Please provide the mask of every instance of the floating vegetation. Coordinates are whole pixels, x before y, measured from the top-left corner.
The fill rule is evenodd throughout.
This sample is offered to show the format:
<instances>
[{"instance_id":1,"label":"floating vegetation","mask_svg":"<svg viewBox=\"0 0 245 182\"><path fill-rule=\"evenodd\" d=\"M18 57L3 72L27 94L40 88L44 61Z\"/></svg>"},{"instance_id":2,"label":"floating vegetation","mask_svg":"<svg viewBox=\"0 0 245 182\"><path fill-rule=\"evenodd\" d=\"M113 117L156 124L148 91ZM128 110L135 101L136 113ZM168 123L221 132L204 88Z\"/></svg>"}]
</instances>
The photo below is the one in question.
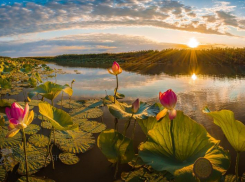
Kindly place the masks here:
<instances>
[{"instance_id":1,"label":"floating vegetation","mask_svg":"<svg viewBox=\"0 0 245 182\"><path fill-rule=\"evenodd\" d=\"M59 158L61 161L63 163L67 165L73 165L78 163L80 159L74 154L72 153L61 153L60 155L59 153Z\"/></svg>"},{"instance_id":2,"label":"floating vegetation","mask_svg":"<svg viewBox=\"0 0 245 182\"><path fill-rule=\"evenodd\" d=\"M36 147L46 147L49 143L49 138L46 136L40 134L37 134L30 136L29 141L28 139L29 143L30 143Z\"/></svg>"}]
</instances>

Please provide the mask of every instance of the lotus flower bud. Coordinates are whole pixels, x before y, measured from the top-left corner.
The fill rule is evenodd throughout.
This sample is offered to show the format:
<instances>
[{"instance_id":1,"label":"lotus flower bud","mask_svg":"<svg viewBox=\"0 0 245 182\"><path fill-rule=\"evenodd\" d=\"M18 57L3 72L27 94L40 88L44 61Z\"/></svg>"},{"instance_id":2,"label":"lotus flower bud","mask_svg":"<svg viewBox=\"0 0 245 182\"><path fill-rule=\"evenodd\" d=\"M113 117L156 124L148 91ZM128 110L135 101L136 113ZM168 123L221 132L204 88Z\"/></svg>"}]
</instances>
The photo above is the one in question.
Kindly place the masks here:
<instances>
[{"instance_id":1,"label":"lotus flower bud","mask_svg":"<svg viewBox=\"0 0 245 182\"><path fill-rule=\"evenodd\" d=\"M123 72L122 71L122 70L120 66L117 62L114 61L112 67L112 71L108 69L108 71L110 74L117 75Z\"/></svg>"},{"instance_id":2,"label":"lotus flower bud","mask_svg":"<svg viewBox=\"0 0 245 182\"><path fill-rule=\"evenodd\" d=\"M177 97L175 93L170 89L168 90L167 91L163 93L159 92L159 99L162 105L169 110L170 110L174 109L177 101Z\"/></svg>"},{"instance_id":3,"label":"lotus flower bud","mask_svg":"<svg viewBox=\"0 0 245 182\"><path fill-rule=\"evenodd\" d=\"M139 109L140 105L140 103L139 99L136 99L132 105L132 111L133 113L137 113Z\"/></svg>"}]
</instances>

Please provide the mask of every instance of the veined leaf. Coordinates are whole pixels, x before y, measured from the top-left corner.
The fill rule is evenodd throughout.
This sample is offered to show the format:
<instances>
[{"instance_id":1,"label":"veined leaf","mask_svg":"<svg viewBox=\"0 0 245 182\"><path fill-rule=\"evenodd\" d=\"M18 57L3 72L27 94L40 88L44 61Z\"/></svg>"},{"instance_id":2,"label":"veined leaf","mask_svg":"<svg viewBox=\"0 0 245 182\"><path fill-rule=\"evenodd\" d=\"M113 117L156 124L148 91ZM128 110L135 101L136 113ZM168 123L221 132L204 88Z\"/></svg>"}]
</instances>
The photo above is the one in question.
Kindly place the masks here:
<instances>
[{"instance_id":1,"label":"veined leaf","mask_svg":"<svg viewBox=\"0 0 245 182\"><path fill-rule=\"evenodd\" d=\"M134 153L133 144L132 140L126 137L124 139L124 136L120 133L114 130L115 129L112 129L108 130L102 131L97 140L97 145L103 153L111 163L115 163L120 161L122 163L126 163L132 160L134 156Z\"/></svg>"},{"instance_id":2,"label":"veined leaf","mask_svg":"<svg viewBox=\"0 0 245 182\"><path fill-rule=\"evenodd\" d=\"M222 130L229 142L232 146L237 152L244 152L245 150L245 125L241 122L237 120L235 120L234 114L232 111L226 110L221 110L223 111L205 112L208 116L210 116L214 119L214 123L220 127L221 127Z\"/></svg>"},{"instance_id":3,"label":"veined leaf","mask_svg":"<svg viewBox=\"0 0 245 182\"><path fill-rule=\"evenodd\" d=\"M39 110L40 114L41 114L49 119L54 128L60 130L67 130L77 128L77 125L73 125L72 119L70 115L64 111L60 109L58 109L52 106L49 103L45 102L47 103L43 102L45 103L39 103Z\"/></svg>"},{"instance_id":4,"label":"veined leaf","mask_svg":"<svg viewBox=\"0 0 245 182\"><path fill-rule=\"evenodd\" d=\"M168 171L174 175L176 182L183 182L183 180L190 182L195 182L196 180L193 174L193 164L198 158L203 157L207 159L212 163L213 167L213 171L211 177L205 180L208 182L219 180L229 167L230 163L230 157L227 151L224 151L221 147L217 147L219 142L210 136L204 127L185 115L181 111L177 111L177 117L173 121L173 132L175 147L175 156L173 152L172 140L170 132L170 121L169 117L165 117L156 124L153 129L148 132L148 136L149 138L147 142L141 144L139 148L139 155L146 164L152 166L154 170L161 171Z\"/></svg>"},{"instance_id":5,"label":"veined leaf","mask_svg":"<svg viewBox=\"0 0 245 182\"><path fill-rule=\"evenodd\" d=\"M132 115L132 105L129 105L125 103L116 102L115 104L111 104L107 105L111 114L115 117L119 119L128 118L130 118ZM157 115L160 111L161 108L160 108L158 104L148 105L147 103L141 102L140 101L140 106L138 111L133 116L134 119L145 119L149 117L153 117Z\"/></svg>"}]
</instances>

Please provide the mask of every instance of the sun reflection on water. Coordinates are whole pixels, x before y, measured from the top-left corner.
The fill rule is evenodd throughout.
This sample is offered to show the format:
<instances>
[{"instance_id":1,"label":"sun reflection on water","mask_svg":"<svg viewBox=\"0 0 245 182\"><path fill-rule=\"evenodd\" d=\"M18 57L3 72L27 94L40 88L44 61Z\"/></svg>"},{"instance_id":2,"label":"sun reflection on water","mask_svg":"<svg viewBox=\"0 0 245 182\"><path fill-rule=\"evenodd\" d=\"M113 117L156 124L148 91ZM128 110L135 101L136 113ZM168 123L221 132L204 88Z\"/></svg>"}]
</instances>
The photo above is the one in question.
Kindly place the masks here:
<instances>
[{"instance_id":1,"label":"sun reflection on water","mask_svg":"<svg viewBox=\"0 0 245 182\"><path fill-rule=\"evenodd\" d=\"M193 81L194 79L194 82L197 78L196 74L194 72L191 77Z\"/></svg>"}]
</instances>

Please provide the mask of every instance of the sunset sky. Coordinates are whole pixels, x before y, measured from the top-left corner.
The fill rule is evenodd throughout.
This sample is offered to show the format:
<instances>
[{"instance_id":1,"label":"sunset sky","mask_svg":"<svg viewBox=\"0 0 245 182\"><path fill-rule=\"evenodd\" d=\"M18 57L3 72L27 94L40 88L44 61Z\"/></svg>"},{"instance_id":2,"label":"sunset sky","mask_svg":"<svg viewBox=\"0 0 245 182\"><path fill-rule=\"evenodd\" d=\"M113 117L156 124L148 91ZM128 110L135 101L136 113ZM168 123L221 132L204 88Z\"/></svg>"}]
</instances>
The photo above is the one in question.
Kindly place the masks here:
<instances>
[{"instance_id":1,"label":"sunset sky","mask_svg":"<svg viewBox=\"0 0 245 182\"><path fill-rule=\"evenodd\" d=\"M122 52L151 49L180 48L192 38L194 38L204 47L245 47L245 0L239 0L220 1L212 0L184 0L180 1L146 0L65 0L0 0L0 56L20 57L21 56L50 56L64 54L77 54L90 53L113 52Z\"/></svg>"}]
</instances>

